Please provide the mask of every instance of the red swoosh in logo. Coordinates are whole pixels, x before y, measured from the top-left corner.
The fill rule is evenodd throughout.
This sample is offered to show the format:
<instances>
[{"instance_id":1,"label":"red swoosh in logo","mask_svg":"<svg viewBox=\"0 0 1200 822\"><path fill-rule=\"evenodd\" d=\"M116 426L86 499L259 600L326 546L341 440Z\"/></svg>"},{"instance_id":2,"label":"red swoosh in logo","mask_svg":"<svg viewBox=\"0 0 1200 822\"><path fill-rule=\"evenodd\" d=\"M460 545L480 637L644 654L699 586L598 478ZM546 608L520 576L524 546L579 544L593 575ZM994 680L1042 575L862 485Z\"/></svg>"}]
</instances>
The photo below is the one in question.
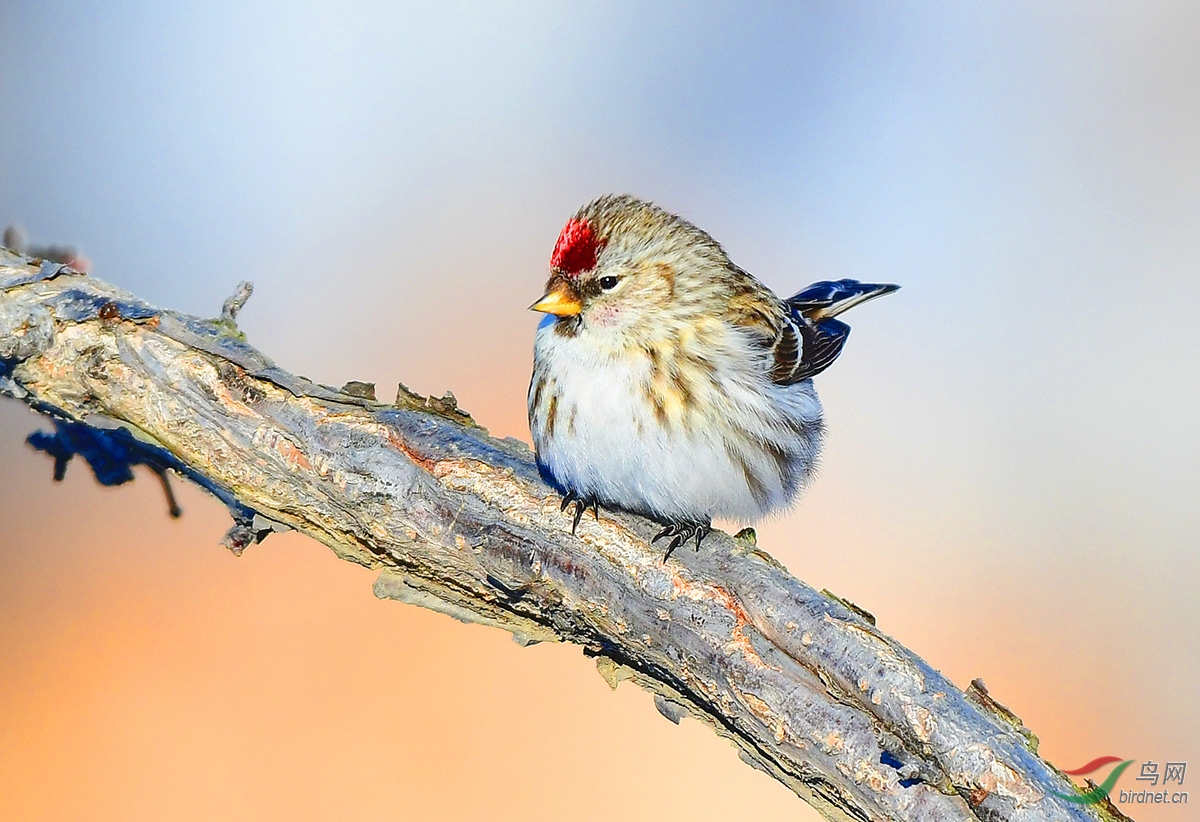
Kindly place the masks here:
<instances>
[{"instance_id":1,"label":"red swoosh in logo","mask_svg":"<svg viewBox=\"0 0 1200 822\"><path fill-rule=\"evenodd\" d=\"M1110 763L1122 761L1120 757L1112 756L1102 756L1091 761L1079 768L1072 770L1066 770L1062 773L1073 776L1089 774Z\"/></svg>"}]
</instances>

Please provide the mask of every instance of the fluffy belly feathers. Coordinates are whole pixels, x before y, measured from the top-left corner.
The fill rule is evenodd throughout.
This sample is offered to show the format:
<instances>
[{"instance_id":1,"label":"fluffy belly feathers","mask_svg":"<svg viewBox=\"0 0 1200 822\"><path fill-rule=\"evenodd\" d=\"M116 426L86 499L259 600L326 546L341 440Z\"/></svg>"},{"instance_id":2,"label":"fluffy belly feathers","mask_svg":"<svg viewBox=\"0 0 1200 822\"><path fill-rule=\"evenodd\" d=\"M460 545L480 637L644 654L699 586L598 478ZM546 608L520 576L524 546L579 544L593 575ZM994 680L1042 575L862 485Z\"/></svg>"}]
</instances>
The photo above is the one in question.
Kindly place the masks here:
<instances>
[{"instance_id":1,"label":"fluffy belly feathers","mask_svg":"<svg viewBox=\"0 0 1200 822\"><path fill-rule=\"evenodd\" d=\"M602 358L572 349L574 340L555 335L552 328L539 329L529 401L530 424L539 462L562 489L665 521L696 522L719 516L750 522L790 503L813 469L822 434L820 405L809 381L784 388L752 375L716 368L703 379L664 378L651 356L630 358Z\"/></svg>"}]
</instances>

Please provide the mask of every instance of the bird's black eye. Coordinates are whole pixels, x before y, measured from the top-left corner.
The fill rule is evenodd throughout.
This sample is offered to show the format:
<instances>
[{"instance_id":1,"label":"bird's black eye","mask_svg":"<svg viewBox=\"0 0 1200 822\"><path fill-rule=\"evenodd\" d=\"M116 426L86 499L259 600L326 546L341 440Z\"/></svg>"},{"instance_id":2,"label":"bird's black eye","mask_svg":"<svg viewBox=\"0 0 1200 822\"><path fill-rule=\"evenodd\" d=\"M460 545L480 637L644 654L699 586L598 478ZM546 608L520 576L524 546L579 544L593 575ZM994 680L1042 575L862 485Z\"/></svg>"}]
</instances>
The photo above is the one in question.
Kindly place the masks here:
<instances>
[{"instance_id":1,"label":"bird's black eye","mask_svg":"<svg viewBox=\"0 0 1200 822\"><path fill-rule=\"evenodd\" d=\"M616 287L619 281L619 278L615 276L604 276L599 279L599 284L602 290L610 290Z\"/></svg>"}]
</instances>

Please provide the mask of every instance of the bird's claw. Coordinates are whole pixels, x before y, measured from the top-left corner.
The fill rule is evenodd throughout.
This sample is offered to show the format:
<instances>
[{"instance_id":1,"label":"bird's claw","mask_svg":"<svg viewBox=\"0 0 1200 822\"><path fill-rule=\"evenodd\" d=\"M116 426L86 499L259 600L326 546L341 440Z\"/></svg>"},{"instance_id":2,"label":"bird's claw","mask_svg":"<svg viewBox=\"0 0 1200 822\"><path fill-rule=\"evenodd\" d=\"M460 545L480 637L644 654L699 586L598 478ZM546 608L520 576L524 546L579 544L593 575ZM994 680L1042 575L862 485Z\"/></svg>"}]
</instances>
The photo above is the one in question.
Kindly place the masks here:
<instances>
[{"instance_id":1,"label":"bird's claw","mask_svg":"<svg viewBox=\"0 0 1200 822\"><path fill-rule=\"evenodd\" d=\"M664 561L669 558L675 549L682 545L689 539L695 538L695 550L699 550L702 541L712 530L710 522L686 522L682 523L670 523L651 540L652 544L663 538L671 538L664 556Z\"/></svg>"},{"instance_id":2,"label":"bird's claw","mask_svg":"<svg viewBox=\"0 0 1200 822\"><path fill-rule=\"evenodd\" d=\"M563 497L560 511L565 512L570 505L575 504L575 509L572 515L572 535L576 534L578 525L587 509L592 508L596 521L599 522L599 506L597 497L582 497L572 491L568 491Z\"/></svg>"}]
</instances>

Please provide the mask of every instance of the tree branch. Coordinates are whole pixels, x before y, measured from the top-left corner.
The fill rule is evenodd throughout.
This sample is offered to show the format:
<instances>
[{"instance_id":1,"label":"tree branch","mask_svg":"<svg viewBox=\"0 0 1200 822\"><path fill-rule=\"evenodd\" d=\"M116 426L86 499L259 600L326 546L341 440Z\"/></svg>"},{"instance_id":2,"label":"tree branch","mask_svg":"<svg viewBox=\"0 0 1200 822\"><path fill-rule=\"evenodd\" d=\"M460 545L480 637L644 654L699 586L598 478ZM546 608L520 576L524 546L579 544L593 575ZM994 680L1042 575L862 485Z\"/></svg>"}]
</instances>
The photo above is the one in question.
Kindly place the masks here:
<instances>
[{"instance_id":1,"label":"tree branch","mask_svg":"<svg viewBox=\"0 0 1200 822\"><path fill-rule=\"evenodd\" d=\"M612 687L627 678L655 693L656 706L672 722L691 714L737 745L744 760L783 782L830 820L1085 820L1121 818L1111 806L1074 804L1054 795L1078 793L1068 780L1037 756L1037 739L978 683L962 693L917 656L875 628L873 617L855 606L794 579L745 532L733 538L715 532L699 553L679 550L667 561L647 542L657 525L619 511L581 522L577 538L524 443L490 438L452 399L423 398L401 387L394 404L377 402L372 387L358 382L339 392L285 372L245 342L233 322L250 289L241 285L218 321L158 309L61 264L33 261L0 250L0 390L55 418L58 432L34 443L55 457L58 472L75 453L87 458L103 481L126 481L130 464L145 463L164 477L171 470L202 485L229 506L235 523L224 542L237 552L273 531L292 527L324 543L342 558L380 570L375 594L510 631L521 644L554 640L580 644Z\"/></svg>"}]
</instances>

